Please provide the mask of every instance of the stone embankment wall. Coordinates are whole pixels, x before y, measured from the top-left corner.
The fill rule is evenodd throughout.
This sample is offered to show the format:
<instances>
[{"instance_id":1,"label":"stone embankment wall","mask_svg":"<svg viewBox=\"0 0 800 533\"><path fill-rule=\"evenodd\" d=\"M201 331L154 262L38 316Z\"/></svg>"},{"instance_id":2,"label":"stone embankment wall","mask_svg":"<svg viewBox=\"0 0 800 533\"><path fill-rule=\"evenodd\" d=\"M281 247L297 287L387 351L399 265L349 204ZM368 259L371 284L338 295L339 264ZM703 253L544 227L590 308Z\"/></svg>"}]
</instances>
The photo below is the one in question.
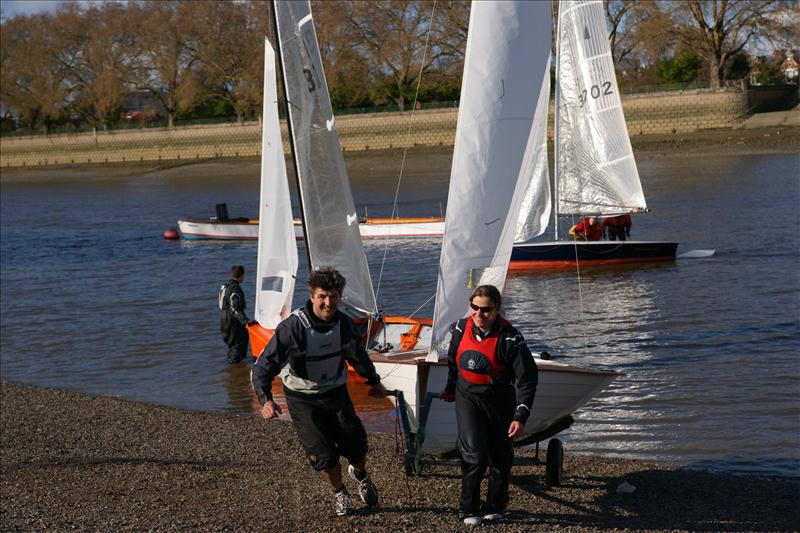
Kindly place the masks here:
<instances>
[{"instance_id":1,"label":"stone embankment wall","mask_svg":"<svg viewBox=\"0 0 800 533\"><path fill-rule=\"evenodd\" d=\"M31 166L203 159L229 157L259 156L261 151L261 130L259 123L180 127L171 129L122 130L93 133L21 137L0 139L0 167ZM639 135L694 132L701 130L737 127L747 111L746 95L742 90L730 89L717 91L703 90L627 96L622 100L630 136ZM374 150L420 146L453 146L455 137L458 109L438 109L412 112L337 116L336 123L343 150L348 151ZM550 134L552 138L552 107L551 103ZM282 124L283 138L286 139L286 125Z\"/></svg>"}]
</instances>

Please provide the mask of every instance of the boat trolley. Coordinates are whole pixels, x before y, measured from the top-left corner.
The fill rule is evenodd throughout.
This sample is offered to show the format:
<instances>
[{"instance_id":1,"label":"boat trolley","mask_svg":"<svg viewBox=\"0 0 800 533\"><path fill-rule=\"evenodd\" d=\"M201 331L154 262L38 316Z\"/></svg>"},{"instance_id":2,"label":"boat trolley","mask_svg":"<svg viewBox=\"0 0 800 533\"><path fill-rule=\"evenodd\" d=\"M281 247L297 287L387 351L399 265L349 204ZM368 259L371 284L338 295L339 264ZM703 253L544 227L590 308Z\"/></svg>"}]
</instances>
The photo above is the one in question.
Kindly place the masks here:
<instances>
[{"instance_id":1,"label":"boat trolley","mask_svg":"<svg viewBox=\"0 0 800 533\"><path fill-rule=\"evenodd\" d=\"M390 390L387 394L396 398L396 409L401 422L404 441L404 468L406 475L422 475L424 465L460 466L460 462L453 458L453 454L441 458L421 453L422 445L425 439L425 429L432 401L440 398L440 393L428 392L418 420L414 416L404 398L403 392L399 390ZM514 457L514 466L545 464L546 480L546 487L556 487L561 485L563 468L563 445L559 439L551 437L571 426L574 421L573 416L569 415L560 419L545 429L514 442L515 447L535 444L535 453L533 457ZM546 458L543 462L539 458L539 442L550 438L546 452Z\"/></svg>"}]
</instances>

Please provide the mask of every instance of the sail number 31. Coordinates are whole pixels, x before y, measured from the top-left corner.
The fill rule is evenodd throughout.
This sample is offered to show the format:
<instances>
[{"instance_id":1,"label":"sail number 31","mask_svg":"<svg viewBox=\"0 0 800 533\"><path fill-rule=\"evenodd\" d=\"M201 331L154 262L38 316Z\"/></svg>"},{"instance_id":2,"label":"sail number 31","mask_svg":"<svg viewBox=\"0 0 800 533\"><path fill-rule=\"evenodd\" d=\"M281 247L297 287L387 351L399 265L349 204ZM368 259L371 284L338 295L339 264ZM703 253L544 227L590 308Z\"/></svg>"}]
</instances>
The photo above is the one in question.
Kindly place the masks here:
<instances>
[{"instance_id":1,"label":"sail number 31","mask_svg":"<svg viewBox=\"0 0 800 533\"><path fill-rule=\"evenodd\" d=\"M614 93L610 90L612 85L610 81L606 81L599 85L592 85L588 92L584 88L579 94L579 99L580 107L584 106L587 100L587 96L591 96L592 99L596 99L603 95L609 95Z\"/></svg>"}]
</instances>

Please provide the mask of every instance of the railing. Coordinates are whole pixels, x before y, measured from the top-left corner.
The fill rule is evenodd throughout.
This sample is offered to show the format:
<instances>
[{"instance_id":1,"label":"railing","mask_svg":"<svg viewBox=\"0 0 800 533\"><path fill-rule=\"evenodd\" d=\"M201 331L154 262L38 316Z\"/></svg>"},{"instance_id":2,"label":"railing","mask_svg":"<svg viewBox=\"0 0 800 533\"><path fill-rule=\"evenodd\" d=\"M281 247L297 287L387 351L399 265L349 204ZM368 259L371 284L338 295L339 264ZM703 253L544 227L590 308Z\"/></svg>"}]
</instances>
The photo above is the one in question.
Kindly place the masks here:
<instances>
[{"instance_id":1,"label":"railing","mask_svg":"<svg viewBox=\"0 0 800 533\"><path fill-rule=\"evenodd\" d=\"M660 84L635 87L620 87L621 94L628 95L673 92L690 90L709 89L709 83L702 82ZM0 137L10 137L51 135L69 133L84 133L92 131L92 127L84 123L77 125L73 124L53 125L46 134L40 129L21 128L14 130L8 130L0 131ZM334 109L334 113L338 116L400 112L402 108L397 104L383 106ZM165 128L168 124L166 119L149 121L121 122L108 127L109 131L139 129ZM236 124L236 117L213 117L211 118L175 119L174 125L181 126L227 124ZM453 109L458 107L458 101L418 103L417 110ZM401 111L410 111L413 105L413 101L407 101ZM740 80L732 80L727 86L740 86ZM256 118L251 116L245 118L245 122L256 122ZM98 132L103 131L98 127ZM281 109L281 119L283 114Z\"/></svg>"}]
</instances>

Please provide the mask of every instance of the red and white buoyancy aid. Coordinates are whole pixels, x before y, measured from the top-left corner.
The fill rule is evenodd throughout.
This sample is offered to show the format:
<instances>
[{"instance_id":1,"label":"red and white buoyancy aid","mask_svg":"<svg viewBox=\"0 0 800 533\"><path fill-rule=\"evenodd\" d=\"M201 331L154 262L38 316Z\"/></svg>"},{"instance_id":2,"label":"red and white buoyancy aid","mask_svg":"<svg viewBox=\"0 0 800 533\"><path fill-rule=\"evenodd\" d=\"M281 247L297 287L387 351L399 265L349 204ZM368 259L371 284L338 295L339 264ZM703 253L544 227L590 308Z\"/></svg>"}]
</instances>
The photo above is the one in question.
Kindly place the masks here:
<instances>
[{"instance_id":1,"label":"red and white buoyancy aid","mask_svg":"<svg viewBox=\"0 0 800 533\"><path fill-rule=\"evenodd\" d=\"M464 332L456 354L456 359L459 370L459 375L467 381L474 384L492 384L494 379L499 378L505 366L497 360L497 345L500 339L500 330L509 324L505 319L499 317L500 327L491 332L487 337L480 341L473 335L473 318L468 316Z\"/></svg>"}]
</instances>

